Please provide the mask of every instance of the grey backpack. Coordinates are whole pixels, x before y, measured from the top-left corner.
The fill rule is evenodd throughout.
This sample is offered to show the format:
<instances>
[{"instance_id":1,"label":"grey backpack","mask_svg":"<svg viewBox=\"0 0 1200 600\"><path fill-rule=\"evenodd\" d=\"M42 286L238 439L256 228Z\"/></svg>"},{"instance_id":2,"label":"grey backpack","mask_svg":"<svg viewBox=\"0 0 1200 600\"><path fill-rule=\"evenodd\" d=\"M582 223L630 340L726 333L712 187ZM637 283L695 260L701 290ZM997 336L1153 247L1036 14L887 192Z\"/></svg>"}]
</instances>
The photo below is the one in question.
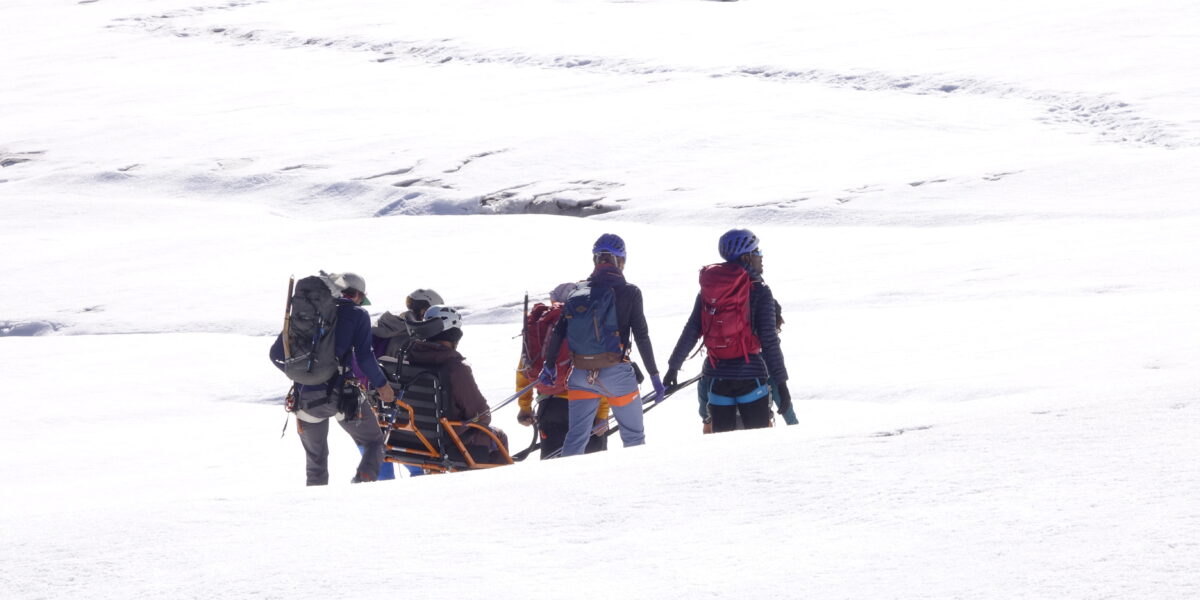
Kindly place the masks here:
<instances>
[{"instance_id":1,"label":"grey backpack","mask_svg":"<svg viewBox=\"0 0 1200 600\"><path fill-rule=\"evenodd\" d=\"M317 385L326 383L339 371L339 365L335 352L335 333L337 306L333 291L327 277L310 276L299 280L296 284L290 303L283 333L285 356L283 372L292 380L303 385Z\"/></svg>"}]
</instances>

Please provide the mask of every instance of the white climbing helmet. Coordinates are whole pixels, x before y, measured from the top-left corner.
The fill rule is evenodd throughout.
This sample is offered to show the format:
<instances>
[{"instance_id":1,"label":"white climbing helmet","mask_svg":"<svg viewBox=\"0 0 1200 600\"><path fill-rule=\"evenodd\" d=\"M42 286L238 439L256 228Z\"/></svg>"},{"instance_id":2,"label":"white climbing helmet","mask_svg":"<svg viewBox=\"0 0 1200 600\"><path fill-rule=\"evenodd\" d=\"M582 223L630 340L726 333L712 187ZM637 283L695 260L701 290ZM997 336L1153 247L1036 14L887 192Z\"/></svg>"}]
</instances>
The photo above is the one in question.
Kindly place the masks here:
<instances>
[{"instance_id":1,"label":"white climbing helmet","mask_svg":"<svg viewBox=\"0 0 1200 600\"><path fill-rule=\"evenodd\" d=\"M461 317L456 309L448 306L438 305L432 305L425 312L423 321L427 322L437 320L441 320L441 331L452 329L461 329Z\"/></svg>"}]
</instances>

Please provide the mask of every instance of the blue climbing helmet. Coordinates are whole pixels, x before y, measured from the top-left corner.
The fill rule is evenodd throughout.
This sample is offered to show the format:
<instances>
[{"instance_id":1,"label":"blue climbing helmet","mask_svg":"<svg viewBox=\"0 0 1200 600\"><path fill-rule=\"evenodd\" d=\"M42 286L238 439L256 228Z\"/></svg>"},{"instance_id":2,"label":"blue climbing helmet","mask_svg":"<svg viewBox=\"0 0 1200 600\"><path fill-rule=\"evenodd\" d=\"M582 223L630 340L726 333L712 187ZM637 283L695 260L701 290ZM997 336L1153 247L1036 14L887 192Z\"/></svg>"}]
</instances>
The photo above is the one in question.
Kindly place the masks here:
<instances>
[{"instance_id":1,"label":"blue climbing helmet","mask_svg":"<svg viewBox=\"0 0 1200 600\"><path fill-rule=\"evenodd\" d=\"M625 244L622 238L615 234L605 233L600 236L594 243L592 251L594 255L605 253L609 253L616 257L625 258L626 254Z\"/></svg>"},{"instance_id":2,"label":"blue climbing helmet","mask_svg":"<svg viewBox=\"0 0 1200 600\"><path fill-rule=\"evenodd\" d=\"M723 234L719 241L719 251L722 258L727 261L735 261L745 254L757 251L759 246L759 241L756 235L748 229L732 229Z\"/></svg>"}]
</instances>

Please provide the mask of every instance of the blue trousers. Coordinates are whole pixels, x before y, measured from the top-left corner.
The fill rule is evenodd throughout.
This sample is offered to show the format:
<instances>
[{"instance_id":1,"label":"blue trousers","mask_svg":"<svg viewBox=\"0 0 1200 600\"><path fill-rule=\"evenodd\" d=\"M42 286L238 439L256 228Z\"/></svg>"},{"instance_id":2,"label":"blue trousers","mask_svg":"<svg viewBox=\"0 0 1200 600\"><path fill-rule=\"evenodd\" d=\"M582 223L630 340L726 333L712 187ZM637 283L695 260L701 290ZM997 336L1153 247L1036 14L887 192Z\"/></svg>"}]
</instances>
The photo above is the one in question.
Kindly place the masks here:
<instances>
[{"instance_id":1,"label":"blue trousers","mask_svg":"<svg viewBox=\"0 0 1200 600\"><path fill-rule=\"evenodd\" d=\"M385 461L381 463L377 480L381 481L386 480L394 480L396 477L393 463ZM404 465L409 472L411 476L417 476L425 474L422 468L409 465ZM365 451L364 446L359 446L360 454Z\"/></svg>"},{"instance_id":2,"label":"blue trousers","mask_svg":"<svg viewBox=\"0 0 1200 600\"><path fill-rule=\"evenodd\" d=\"M568 400L568 431L563 444L562 457L583 454L587 447L600 402L599 398ZM640 396L624 406L609 406L619 426L619 434L625 447L643 445L645 441L642 404Z\"/></svg>"}]
</instances>

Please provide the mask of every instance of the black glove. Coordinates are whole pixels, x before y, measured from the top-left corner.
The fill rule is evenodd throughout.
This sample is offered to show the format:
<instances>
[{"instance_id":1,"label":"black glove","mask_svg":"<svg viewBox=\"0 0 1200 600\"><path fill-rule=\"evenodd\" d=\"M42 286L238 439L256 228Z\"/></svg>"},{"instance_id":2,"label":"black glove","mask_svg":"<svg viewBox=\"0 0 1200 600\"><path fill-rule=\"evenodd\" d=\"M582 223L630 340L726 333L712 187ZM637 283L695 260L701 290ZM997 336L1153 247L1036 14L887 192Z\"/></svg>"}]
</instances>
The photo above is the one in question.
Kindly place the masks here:
<instances>
[{"instance_id":1,"label":"black glove","mask_svg":"<svg viewBox=\"0 0 1200 600\"><path fill-rule=\"evenodd\" d=\"M675 368L669 368L665 376L662 381L662 383L668 393L673 392L676 387L678 387L678 370Z\"/></svg>"},{"instance_id":2,"label":"black glove","mask_svg":"<svg viewBox=\"0 0 1200 600\"><path fill-rule=\"evenodd\" d=\"M778 406L778 414L782 415L787 412L792 408L792 402L790 393L787 386L786 382L777 383L777 388L779 392L779 397L777 402Z\"/></svg>"}]
</instances>

